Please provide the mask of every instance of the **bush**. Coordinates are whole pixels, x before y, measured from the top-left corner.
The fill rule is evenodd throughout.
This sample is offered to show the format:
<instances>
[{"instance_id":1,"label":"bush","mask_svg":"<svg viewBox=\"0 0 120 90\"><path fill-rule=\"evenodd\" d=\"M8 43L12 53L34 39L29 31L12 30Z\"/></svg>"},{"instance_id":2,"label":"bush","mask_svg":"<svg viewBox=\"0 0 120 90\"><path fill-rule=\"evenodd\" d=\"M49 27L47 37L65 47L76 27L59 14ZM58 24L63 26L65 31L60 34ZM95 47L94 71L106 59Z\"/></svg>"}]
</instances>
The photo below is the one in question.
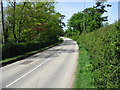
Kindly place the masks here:
<instances>
[{"instance_id":1,"label":"bush","mask_svg":"<svg viewBox=\"0 0 120 90\"><path fill-rule=\"evenodd\" d=\"M119 73L118 69L119 69L120 50L119 45L120 47L120 40L118 38L120 34L119 28L117 23L111 25L98 29L100 30L96 30L90 33L84 33L84 31L78 40L79 45L84 44L84 46L87 50L89 52L90 60L91 60L90 63L92 64L93 68L91 71L93 74L94 80L94 84L99 88L118 88L119 86Z\"/></svg>"},{"instance_id":2,"label":"bush","mask_svg":"<svg viewBox=\"0 0 120 90\"><path fill-rule=\"evenodd\" d=\"M11 58L16 56L24 54L28 52L34 51L40 49L41 49L48 46L53 44L59 41L57 40L52 40L48 42L41 42L27 43L10 43L2 46L2 58L3 60L7 58Z\"/></svg>"}]
</instances>

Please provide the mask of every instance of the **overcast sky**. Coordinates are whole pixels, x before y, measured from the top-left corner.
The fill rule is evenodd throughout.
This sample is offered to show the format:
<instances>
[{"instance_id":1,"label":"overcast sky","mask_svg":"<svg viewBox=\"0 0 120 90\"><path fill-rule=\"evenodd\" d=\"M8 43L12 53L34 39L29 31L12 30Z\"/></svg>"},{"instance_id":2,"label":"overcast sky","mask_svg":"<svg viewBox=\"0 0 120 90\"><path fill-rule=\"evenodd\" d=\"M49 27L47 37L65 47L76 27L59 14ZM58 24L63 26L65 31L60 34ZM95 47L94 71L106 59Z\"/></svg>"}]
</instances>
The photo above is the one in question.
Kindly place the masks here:
<instances>
[{"instance_id":1,"label":"overcast sky","mask_svg":"<svg viewBox=\"0 0 120 90\"><path fill-rule=\"evenodd\" d=\"M94 3L96 2L59 2L54 6L56 7L56 11L57 11L66 16L64 20L62 20L66 23L64 24L67 24L67 22L73 14L84 10L86 8L91 7L96 4ZM115 22L117 19L118 21L118 2L107 2L113 6L111 7L107 7L106 9L108 12L104 14L104 16L108 16L108 20L109 24L111 24ZM66 29L65 27L64 29Z\"/></svg>"}]
</instances>

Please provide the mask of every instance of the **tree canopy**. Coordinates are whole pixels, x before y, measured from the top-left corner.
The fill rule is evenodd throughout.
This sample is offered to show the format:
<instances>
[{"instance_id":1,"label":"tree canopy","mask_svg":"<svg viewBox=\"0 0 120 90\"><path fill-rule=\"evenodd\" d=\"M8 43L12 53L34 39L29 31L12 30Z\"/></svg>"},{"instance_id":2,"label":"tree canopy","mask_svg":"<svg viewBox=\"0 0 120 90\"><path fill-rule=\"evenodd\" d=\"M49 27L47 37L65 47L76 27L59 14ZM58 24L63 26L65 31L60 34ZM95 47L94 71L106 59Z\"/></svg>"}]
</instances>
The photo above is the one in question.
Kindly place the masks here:
<instances>
[{"instance_id":1,"label":"tree canopy","mask_svg":"<svg viewBox=\"0 0 120 90\"><path fill-rule=\"evenodd\" d=\"M66 30L66 35L70 37L76 35L80 35L83 31L87 32L91 32L103 26L103 22L109 21L107 20L107 16L102 17L104 16L102 15L106 12L107 12L105 8L106 7L111 7L111 5L107 4L106 4L103 2L96 2L96 5L92 7L84 9L83 11L73 14L73 15L68 22L68 30Z\"/></svg>"},{"instance_id":2,"label":"tree canopy","mask_svg":"<svg viewBox=\"0 0 120 90\"><path fill-rule=\"evenodd\" d=\"M48 41L54 39L58 39L58 38L63 31L64 23L62 21L65 16L55 11L55 6L54 8L55 2L18 2L20 3L14 2L9 2L7 7L5 8L4 13L4 22L5 24L3 32L4 38L5 39L3 39L5 43L14 42L29 42L44 41Z\"/></svg>"}]
</instances>

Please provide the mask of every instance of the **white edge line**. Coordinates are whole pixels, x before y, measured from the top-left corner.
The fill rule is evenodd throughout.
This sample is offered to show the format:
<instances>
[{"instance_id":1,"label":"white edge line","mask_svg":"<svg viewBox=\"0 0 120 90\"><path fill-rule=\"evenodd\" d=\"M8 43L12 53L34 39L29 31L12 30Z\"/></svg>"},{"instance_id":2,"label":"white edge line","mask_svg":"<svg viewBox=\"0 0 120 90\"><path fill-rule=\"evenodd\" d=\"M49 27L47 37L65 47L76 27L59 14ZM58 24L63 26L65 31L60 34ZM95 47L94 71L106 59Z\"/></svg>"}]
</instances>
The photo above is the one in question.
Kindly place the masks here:
<instances>
[{"instance_id":1,"label":"white edge line","mask_svg":"<svg viewBox=\"0 0 120 90\"><path fill-rule=\"evenodd\" d=\"M50 60L50 58L47 59L47 60L39 65L28 72L19 78L14 81L5 87L8 87L15 83L15 82L19 81L19 80L27 75L39 67Z\"/></svg>"},{"instance_id":2,"label":"white edge line","mask_svg":"<svg viewBox=\"0 0 120 90\"><path fill-rule=\"evenodd\" d=\"M11 83L6 86L7 87L11 86L13 84L21 79L33 71L47 62L52 58L48 58L48 59L39 65L28 72L17 79ZM63 51L59 51L59 52L55 54L55 55L61 52ZM65 48L65 47L64 46L64 48ZM53 54L53 56L54 56L54 55Z\"/></svg>"}]
</instances>

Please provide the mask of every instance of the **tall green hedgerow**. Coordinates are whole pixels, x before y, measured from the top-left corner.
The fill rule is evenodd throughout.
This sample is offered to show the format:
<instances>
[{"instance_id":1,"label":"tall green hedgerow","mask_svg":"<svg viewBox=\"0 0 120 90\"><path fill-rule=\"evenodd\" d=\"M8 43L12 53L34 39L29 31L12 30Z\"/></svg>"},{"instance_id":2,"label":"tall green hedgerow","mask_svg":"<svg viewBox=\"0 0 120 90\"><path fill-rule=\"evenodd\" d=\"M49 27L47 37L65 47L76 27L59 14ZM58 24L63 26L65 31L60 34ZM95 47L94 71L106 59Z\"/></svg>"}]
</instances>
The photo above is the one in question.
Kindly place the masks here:
<instances>
[{"instance_id":1,"label":"tall green hedgerow","mask_svg":"<svg viewBox=\"0 0 120 90\"><path fill-rule=\"evenodd\" d=\"M119 45L120 47L120 41L118 37L120 36L120 29L118 25L119 22L120 24L120 21L110 25L109 26L103 27L99 29L89 33L84 33L84 31L78 40L79 43L79 41L83 43L85 48L86 48L89 54L90 58L90 63L91 63L93 68L92 68L91 72L93 73L94 80L94 84L99 88L118 88L120 84L120 80L119 78L120 76L119 71L120 63L119 65L120 54L120 50ZM81 45L80 43L79 45Z\"/></svg>"}]
</instances>

